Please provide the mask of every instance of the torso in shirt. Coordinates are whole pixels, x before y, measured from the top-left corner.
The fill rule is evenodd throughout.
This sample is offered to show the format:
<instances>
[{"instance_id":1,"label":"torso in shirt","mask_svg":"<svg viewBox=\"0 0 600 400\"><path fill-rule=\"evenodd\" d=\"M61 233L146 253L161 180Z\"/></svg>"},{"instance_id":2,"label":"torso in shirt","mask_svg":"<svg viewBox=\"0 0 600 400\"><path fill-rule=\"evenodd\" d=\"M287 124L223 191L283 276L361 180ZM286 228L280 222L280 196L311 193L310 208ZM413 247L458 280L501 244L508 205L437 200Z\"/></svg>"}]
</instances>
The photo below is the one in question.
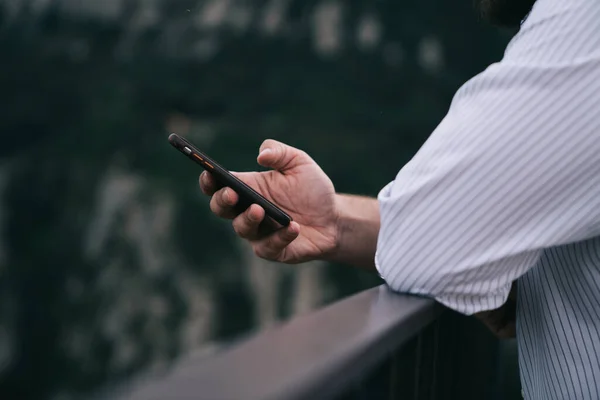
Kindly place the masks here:
<instances>
[{"instance_id":1,"label":"torso in shirt","mask_svg":"<svg viewBox=\"0 0 600 400\"><path fill-rule=\"evenodd\" d=\"M600 236L592 239L545 250L536 266L519 279L518 307L517 314L519 361L525 399L600 399Z\"/></svg>"},{"instance_id":2,"label":"torso in shirt","mask_svg":"<svg viewBox=\"0 0 600 400\"><path fill-rule=\"evenodd\" d=\"M544 250L540 259L534 267L519 279L519 289L517 319L517 334L521 378L525 399L600 399L600 236L591 239ZM539 0L525 26L536 30L536 25L553 24L552 34L539 33L540 40L554 41L555 50L537 54L520 52L510 53L521 45L517 36L507 51L507 58L515 57L520 58L526 57L561 64L597 57L600 51L597 32L600 32L600 5L598 1L580 0ZM579 43L561 39L565 34L579 37ZM564 32L557 28L564 27ZM597 112L600 119L600 108Z\"/></svg>"},{"instance_id":3,"label":"torso in shirt","mask_svg":"<svg viewBox=\"0 0 600 400\"><path fill-rule=\"evenodd\" d=\"M519 281L517 321L520 372L525 398L529 400L583 400L600 399L600 214L600 0L537 0L532 12L508 47L503 60L466 83L458 92L447 116L413 159L379 195L382 222L376 259L377 268L390 287L397 291L430 296L450 308L468 315L502 306L514 279Z\"/></svg>"}]
</instances>

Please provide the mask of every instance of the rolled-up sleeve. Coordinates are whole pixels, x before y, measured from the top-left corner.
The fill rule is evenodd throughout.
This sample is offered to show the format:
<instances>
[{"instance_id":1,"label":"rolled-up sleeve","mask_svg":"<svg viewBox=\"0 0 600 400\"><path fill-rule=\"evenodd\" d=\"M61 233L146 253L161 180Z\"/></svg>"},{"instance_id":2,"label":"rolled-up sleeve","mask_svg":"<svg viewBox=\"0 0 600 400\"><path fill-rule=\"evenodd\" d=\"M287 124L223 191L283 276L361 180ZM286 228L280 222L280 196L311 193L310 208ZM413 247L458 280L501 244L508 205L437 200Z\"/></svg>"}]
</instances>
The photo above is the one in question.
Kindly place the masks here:
<instances>
[{"instance_id":1,"label":"rolled-up sleeve","mask_svg":"<svg viewBox=\"0 0 600 400\"><path fill-rule=\"evenodd\" d=\"M600 117L600 84L597 78L598 60L584 60L572 65L523 65L507 62L493 65L459 90L446 117L415 156L379 194L381 225L375 262L379 273L393 290L432 297L444 305L467 315L500 307L506 300L512 283L536 264L544 249L600 235Z\"/></svg>"}]
</instances>

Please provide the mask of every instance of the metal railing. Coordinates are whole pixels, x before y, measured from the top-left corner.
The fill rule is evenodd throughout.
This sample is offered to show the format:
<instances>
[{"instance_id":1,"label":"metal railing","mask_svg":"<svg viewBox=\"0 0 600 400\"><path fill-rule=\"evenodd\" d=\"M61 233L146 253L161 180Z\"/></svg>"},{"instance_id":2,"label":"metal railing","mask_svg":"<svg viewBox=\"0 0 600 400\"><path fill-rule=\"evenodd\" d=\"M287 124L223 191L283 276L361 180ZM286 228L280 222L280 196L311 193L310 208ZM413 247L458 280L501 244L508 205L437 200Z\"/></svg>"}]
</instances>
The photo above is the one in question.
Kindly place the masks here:
<instances>
[{"instance_id":1,"label":"metal railing","mask_svg":"<svg viewBox=\"0 0 600 400\"><path fill-rule=\"evenodd\" d=\"M497 341L478 322L445 309L431 300L392 293L386 286L380 286L342 300L317 311L297 317L288 322L268 329L199 360L185 362L161 375L155 375L139 381L120 396L123 400L194 399L222 400L393 399L500 399L497 377Z\"/></svg>"}]
</instances>

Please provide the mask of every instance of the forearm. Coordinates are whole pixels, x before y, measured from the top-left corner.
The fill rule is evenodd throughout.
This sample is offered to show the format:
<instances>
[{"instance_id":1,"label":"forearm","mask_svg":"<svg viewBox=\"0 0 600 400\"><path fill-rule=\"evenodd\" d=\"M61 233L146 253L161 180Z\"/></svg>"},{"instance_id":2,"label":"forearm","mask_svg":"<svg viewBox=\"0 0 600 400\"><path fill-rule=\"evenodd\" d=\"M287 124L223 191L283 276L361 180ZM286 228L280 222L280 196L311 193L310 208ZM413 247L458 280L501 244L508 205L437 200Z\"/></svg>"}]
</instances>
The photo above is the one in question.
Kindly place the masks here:
<instances>
[{"instance_id":1,"label":"forearm","mask_svg":"<svg viewBox=\"0 0 600 400\"><path fill-rule=\"evenodd\" d=\"M327 258L328 260L352 265L369 269L375 271L375 265L374 261L380 224L379 204L377 199L362 196L339 194L337 198L338 220L338 235L336 248ZM503 306L495 310L475 314L494 334L501 338L511 338L515 336L516 281L513 283L509 298Z\"/></svg>"},{"instance_id":2,"label":"forearm","mask_svg":"<svg viewBox=\"0 0 600 400\"><path fill-rule=\"evenodd\" d=\"M380 220L379 207L377 199L363 196L340 194L337 196L338 224L338 232L335 249L328 258L329 261L339 262L373 270L375 270L375 265L374 261L378 235L380 226Z\"/></svg>"}]
</instances>

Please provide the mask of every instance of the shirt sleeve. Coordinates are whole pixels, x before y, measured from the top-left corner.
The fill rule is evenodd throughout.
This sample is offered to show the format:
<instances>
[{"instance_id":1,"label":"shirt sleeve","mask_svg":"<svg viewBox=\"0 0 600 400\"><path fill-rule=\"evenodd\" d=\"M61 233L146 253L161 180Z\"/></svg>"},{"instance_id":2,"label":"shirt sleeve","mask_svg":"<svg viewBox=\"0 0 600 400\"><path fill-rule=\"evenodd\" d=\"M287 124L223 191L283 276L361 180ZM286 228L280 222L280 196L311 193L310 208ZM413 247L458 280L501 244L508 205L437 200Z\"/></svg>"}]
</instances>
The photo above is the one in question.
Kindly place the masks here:
<instances>
[{"instance_id":1,"label":"shirt sleeve","mask_svg":"<svg viewBox=\"0 0 600 400\"><path fill-rule=\"evenodd\" d=\"M379 273L393 290L432 297L446 306L467 315L500 307L507 299L511 283L535 265L544 249L582 240L600 235L600 63L597 57L580 58L571 62L524 62L509 57L493 65L463 86L456 95L447 115L416 155L379 194L381 225L375 262Z\"/></svg>"}]
</instances>

